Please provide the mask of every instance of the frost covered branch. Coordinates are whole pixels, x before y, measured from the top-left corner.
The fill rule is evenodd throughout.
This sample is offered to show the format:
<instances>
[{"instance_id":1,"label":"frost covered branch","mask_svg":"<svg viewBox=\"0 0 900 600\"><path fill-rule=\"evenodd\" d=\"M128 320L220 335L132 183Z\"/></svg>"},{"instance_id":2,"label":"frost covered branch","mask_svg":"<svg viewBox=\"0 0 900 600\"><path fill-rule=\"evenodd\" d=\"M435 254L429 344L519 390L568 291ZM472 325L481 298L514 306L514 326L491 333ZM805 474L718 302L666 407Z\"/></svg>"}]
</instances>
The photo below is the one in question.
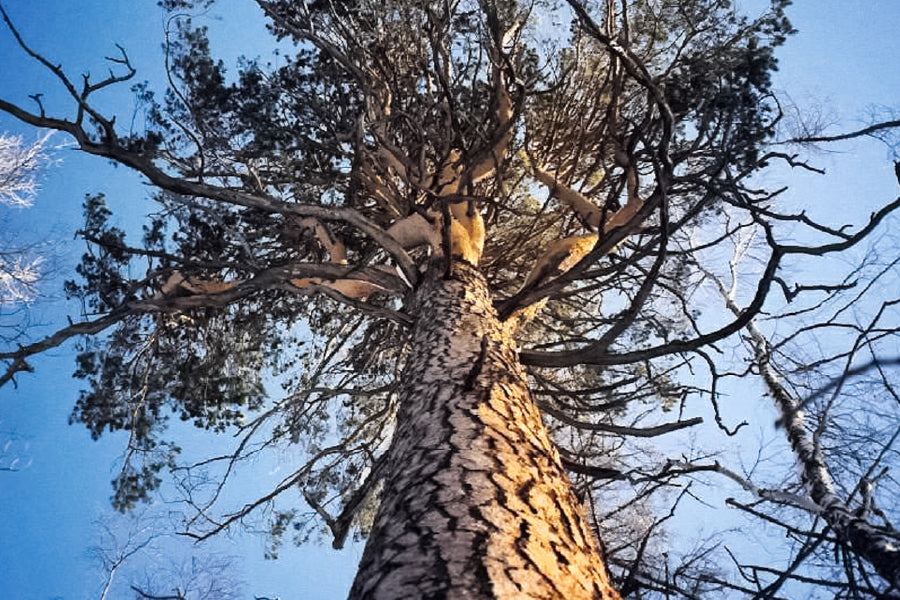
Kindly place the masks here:
<instances>
[{"instance_id":1,"label":"frost covered branch","mask_svg":"<svg viewBox=\"0 0 900 600\"><path fill-rule=\"evenodd\" d=\"M0 204L15 207L30 207L39 189L37 178L39 172L49 161L47 149L47 144L50 134L45 135L30 145L25 143L22 137L5 134L0 134Z\"/></svg>"}]
</instances>

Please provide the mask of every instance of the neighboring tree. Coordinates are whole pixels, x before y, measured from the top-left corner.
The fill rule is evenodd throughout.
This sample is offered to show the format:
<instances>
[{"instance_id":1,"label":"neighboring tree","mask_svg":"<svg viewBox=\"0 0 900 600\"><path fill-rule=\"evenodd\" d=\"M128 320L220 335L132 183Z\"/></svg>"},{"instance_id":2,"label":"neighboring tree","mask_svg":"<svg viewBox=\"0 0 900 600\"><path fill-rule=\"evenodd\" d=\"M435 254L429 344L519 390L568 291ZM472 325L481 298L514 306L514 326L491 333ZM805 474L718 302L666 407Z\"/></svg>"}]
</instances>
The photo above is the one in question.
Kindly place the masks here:
<instances>
[{"instance_id":1,"label":"neighboring tree","mask_svg":"<svg viewBox=\"0 0 900 600\"><path fill-rule=\"evenodd\" d=\"M38 295L38 284L47 279L45 269L48 256L46 249L31 241L23 242L14 229L0 221L0 340L10 345L18 342L26 335L31 324L28 312L29 305ZM0 132L0 204L14 209L23 209L31 206L39 190L38 178L41 171L50 161L47 145L49 133L29 144L21 137ZM7 377L0 375L0 386L7 382Z\"/></svg>"},{"instance_id":2,"label":"neighboring tree","mask_svg":"<svg viewBox=\"0 0 900 600\"><path fill-rule=\"evenodd\" d=\"M8 382L39 353L83 334L76 373L86 383L71 418L98 436L110 429L130 432L126 461L115 483L114 505L124 511L147 499L169 471L194 509L184 532L205 538L269 507L275 544L291 526L302 540L317 532L290 496L296 489L341 545L352 527L368 540L350 598L605 598L630 597L695 597L723 590L770 597L790 579L852 595L891 594L900 589L900 541L889 523L847 513L846 496L837 502L805 471L806 490L770 494L735 470L648 441L700 425L701 417L685 415L689 398L709 398L722 435L735 433L719 412L718 379L762 375L772 395L784 392L768 370L765 334L755 325L780 285L789 301L847 289L827 279L789 286L791 261L836 255L846 261L900 204L892 201L853 234L777 208L778 193L759 189L752 178L774 162L805 166L773 142L782 113L770 87L776 49L792 31L778 0L756 21L741 17L727 0L537 3L352 0L339 3L256 0L276 37L293 41L296 52L272 67L246 60L231 80L211 52L205 29L182 17L166 40L171 87L160 101L144 83L133 87L152 120L147 132L126 134L92 104L92 93L135 76L124 49L107 79L76 86L56 63L32 51L4 10L3 17L24 50L55 74L77 105L75 118L61 119L0 98L0 109L29 124L70 133L82 151L135 169L158 189L159 211L147 218L142 245L128 243L101 195L87 198L82 235L91 247L66 291L86 306L84 318L38 342L2 353ZM794 503L823 517L831 531L805 538L850 553L857 569L813 578L797 570L810 553L801 547L788 565L737 566L742 579L730 578L708 548L670 564L663 531L699 471L722 473L776 508ZM241 464L282 443L298 445L307 456L287 478L230 514L217 513L224 487ZM729 295L726 311L699 313L697 306L738 235L755 228L765 236L745 306ZM204 429L238 434L235 452L182 466L178 444L163 437L171 413ZM788 437L806 471L817 469L823 449L809 448L794 396L778 399ZM719 349L747 331L754 367L739 373ZM212 1L164 0L167 9L183 11ZM887 460L895 453L892 439L879 442ZM263 384L285 391L274 398Z\"/></svg>"},{"instance_id":3,"label":"neighboring tree","mask_svg":"<svg viewBox=\"0 0 900 600\"><path fill-rule=\"evenodd\" d=\"M6 134L0 134L0 204L15 208L26 208L31 207L39 189L37 181L39 174L49 161L47 146L48 135L30 144L26 144L21 136L13 136ZM42 259L28 248L14 247L13 240L7 238L10 233L7 229L0 240L0 309L9 310L4 305L13 305L31 300L35 295L35 285L41 277L40 266Z\"/></svg>"},{"instance_id":4,"label":"neighboring tree","mask_svg":"<svg viewBox=\"0 0 900 600\"><path fill-rule=\"evenodd\" d=\"M208 600L237 600L245 597L235 576L236 566L232 557L207 551L191 544L192 548L185 548L188 541L175 535L168 520L160 515L145 512L141 514L115 515L95 522L99 532L98 545L90 550L102 577L97 600L131 597L135 599Z\"/></svg>"},{"instance_id":5,"label":"neighboring tree","mask_svg":"<svg viewBox=\"0 0 900 600\"><path fill-rule=\"evenodd\" d=\"M39 189L37 178L40 172L47 162L48 158L46 145L49 134L31 144L26 144L21 136L13 136L6 134L0 134L0 204L13 207L26 208L32 206Z\"/></svg>"},{"instance_id":6,"label":"neighboring tree","mask_svg":"<svg viewBox=\"0 0 900 600\"><path fill-rule=\"evenodd\" d=\"M803 540L804 547L793 568L783 573L763 591L772 594L831 535L838 539L845 570L851 583L858 577L856 588L870 587L870 569L888 581L897 581L900 572L897 545L899 535L890 525L889 517L876 505L873 488L877 483L885 487L880 498L897 498L897 481L885 477L893 461L887 458L900 434L900 424L896 417L899 398L886 372L897 357L887 357L891 346L884 341L896 334L896 327L885 327L885 310L900 302L897 298L889 298L880 290L874 294L863 292L849 299L818 301L809 306L795 306L778 319L781 324L802 314L800 326L792 329L777 345L771 342L755 319L747 323L744 341L749 348L752 365L782 417L779 423L795 456L805 490L762 490L718 465L678 464L677 469L717 471L737 481L761 500L806 512L822 522L801 536L793 526L798 520L768 514L769 521L783 524L790 534ZM728 310L738 317L742 311L736 301L740 285L740 263L752 246L752 235L742 244L739 235L734 258L730 261L730 285L698 264L720 295ZM795 346L800 339L820 340L828 329L857 332L845 351L829 355L823 352L810 362L798 359L803 353ZM851 402L836 402L838 390L845 385L862 388L873 395L854 410L866 410L875 420L855 419L844 413ZM875 316L869 324L860 324L840 316L850 304L857 308L871 304ZM853 289L873 257L871 252L853 274L854 280L826 287L819 291L838 292ZM804 399L800 395L801 386L793 384L790 379L807 379L811 371L816 373L816 382ZM850 368L856 354L867 346L872 358L865 366ZM888 284L883 267L880 273L873 273L867 287ZM835 379L823 386L835 363L844 365ZM829 463L837 463L846 474L840 482ZM879 381L864 381L867 371L877 371ZM730 500L733 505L753 512L758 509ZM823 396L831 396L824 405L814 400ZM784 354L793 346L798 357ZM788 298L800 291L785 291ZM855 467L845 468L848 461L855 463Z\"/></svg>"}]
</instances>

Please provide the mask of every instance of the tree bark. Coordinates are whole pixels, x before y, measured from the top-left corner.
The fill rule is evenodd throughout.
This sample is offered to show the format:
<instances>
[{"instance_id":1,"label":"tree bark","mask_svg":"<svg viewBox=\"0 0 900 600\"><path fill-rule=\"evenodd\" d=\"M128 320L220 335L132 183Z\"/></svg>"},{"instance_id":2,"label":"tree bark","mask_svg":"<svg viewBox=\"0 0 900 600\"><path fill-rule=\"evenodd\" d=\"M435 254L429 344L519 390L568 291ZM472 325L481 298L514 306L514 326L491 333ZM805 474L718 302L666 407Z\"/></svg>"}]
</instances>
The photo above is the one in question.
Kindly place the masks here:
<instances>
[{"instance_id":1,"label":"tree bark","mask_svg":"<svg viewBox=\"0 0 900 600\"><path fill-rule=\"evenodd\" d=\"M439 598L494 599L618 599L554 445L528 392L527 381L512 340L497 319L485 281L477 269L460 262L454 265L452 277L445 280L443 265L433 264L416 292L413 346L404 374L395 432L388 453L381 501L349 599Z\"/></svg>"},{"instance_id":2,"label":"tree bark","mask_svg":"<svg viewBox=\"0 0 900 600\"><path fill-rule=\"evenodd\" d=\"M785 387L770 363L771 351L768 341L752 320L748 327L757 365L768 389L782 414L782 419L789 442L800 465L801 476L812 500L818 505L822 516L842 543L847 544L853 552L872 566L876 572L890 584L892 590L900 590L900 533L889 528L878 526L868 521L869 515L852 509L837 491L830 470L818 445L807 431L802 404Z\"/></svg>"},{"instance_id":3,"label":"tree bark","mask_svg":"<svg viewBox=\"0 0 900 600\"><path fill-rule=\"evenodd\" d=\"M878 526L869 521L866 512L853 510L838 492L830 470L816 441L808 432L802 402L789 392L771 363L772 351L768 340L756 324L755 320L750 320L746 326L756 365L764 382L782 415L782 420L790 445L799 464L802 481L808 491L810 499L818 506L819 512L834 532L837 538L871 566L890 585L892 590L900 590L900 533L890 528ZM716 286L728 309L736 316L741 315L741 310L734 300L733 293L728 291L720 279L707 273Z\"/></svg>"}]
</instances>

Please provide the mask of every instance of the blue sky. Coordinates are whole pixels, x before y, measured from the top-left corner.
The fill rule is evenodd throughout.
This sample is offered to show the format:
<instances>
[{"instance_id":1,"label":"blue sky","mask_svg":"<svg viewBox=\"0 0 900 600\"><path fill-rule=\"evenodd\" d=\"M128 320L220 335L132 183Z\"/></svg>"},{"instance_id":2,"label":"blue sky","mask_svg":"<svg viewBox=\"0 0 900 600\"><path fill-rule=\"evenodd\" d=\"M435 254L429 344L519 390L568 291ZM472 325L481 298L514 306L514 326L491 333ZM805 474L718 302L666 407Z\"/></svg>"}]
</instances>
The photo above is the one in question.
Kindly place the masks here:
<instances>
[{"instance_id":1,"label":"blue sky","mask_svg":"<svg viewBox=\"0 0 900 600\"><path fill-rule=\"evenodd\" d=\"M20 374L18 389L0 389L0 437L14 435L29 467L15 474L0 474L0 598L31 600L96 598L99 587L86 550L98 541L99 531L92 521L109 510L110 483L124 439L111 435L93 443L84 429L66 424L79 387L72 379L72 346L67 346L35 361L36 374ZM778 87L802 106L814 102L844 128L852 129L865 120L871 105L900 105L900 69L895 68L900 49L900 4L894 0L872 0L848 3L844 0L798 0L789 13L800 32L782 51ZM114 43L125 45L141 79L161 80L163 15L153 1L73 0L4 0L4 4L28 41L75 77L86 70L99 74L106 72L102 57L116 52ZM145 211L147 191L135 176L65 148L69 141L57 135L59 165L47 171L35 207L23 212L6 211L1 225L26 237L59 240L57 271L66 277L84 248L70 237L81 220L81 201L86 193L105 192L126 225ZM326 544L299 549L283 548L281 560L264 562L262 540L238 535L217 541L217 551L240 556L238 577L245 581L246 596L261 595L327 600L345 597L360 551L358 546L336 553ZM790 200L828 216L849 199L874 206L897 194L890 158L884 148L871 144L839 147L840 153L815 157L834 174L827 181L798 173L782 175L798 188ZM209 22L215 49L227 61L241 54L256 55L266 36L258 10L248 1L232 0L213 10L226 18ZM0 31L0 97L21 101L30 93L44 91L50 113L55 105L50 82L40 70L24 62L5 31ZM64 323L61 302L35 307L35 322L50 327ZM125 88L101 98L101 105L121 107L119 120L130 117L132 99ZM0 116L0 131L37 135L4 116ZM60 297L59 286L48 291ZM852 150L855 160L845 160Z\"/></svg>"}]
</instances>

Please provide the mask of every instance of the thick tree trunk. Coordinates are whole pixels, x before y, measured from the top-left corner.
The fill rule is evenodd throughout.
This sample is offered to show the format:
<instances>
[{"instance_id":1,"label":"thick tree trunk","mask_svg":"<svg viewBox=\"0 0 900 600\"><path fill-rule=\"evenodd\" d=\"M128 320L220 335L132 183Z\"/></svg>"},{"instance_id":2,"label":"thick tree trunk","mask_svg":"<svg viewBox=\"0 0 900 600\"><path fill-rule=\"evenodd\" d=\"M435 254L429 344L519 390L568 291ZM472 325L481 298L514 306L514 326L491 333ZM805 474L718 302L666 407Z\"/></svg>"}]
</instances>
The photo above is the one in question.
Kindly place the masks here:
<instances>
[{"instance_id":1,"label":"thick tree trunk","mask_svg":"<svg viewBox=\"0 0 900 600\"><path fill-rule=\"evenodd\" d=\"M405 371L396 428L388 454L382 498L350 596L351 600L377 599L460 598L619 599L609 583L607 573L555 449L528 392L526 379L513 345L496 318L486 284L475 268L456 264L452 278L444 280L441 268L433 265L417 292L416 321L412 352Z\"/></svg>"}]
</instances>

